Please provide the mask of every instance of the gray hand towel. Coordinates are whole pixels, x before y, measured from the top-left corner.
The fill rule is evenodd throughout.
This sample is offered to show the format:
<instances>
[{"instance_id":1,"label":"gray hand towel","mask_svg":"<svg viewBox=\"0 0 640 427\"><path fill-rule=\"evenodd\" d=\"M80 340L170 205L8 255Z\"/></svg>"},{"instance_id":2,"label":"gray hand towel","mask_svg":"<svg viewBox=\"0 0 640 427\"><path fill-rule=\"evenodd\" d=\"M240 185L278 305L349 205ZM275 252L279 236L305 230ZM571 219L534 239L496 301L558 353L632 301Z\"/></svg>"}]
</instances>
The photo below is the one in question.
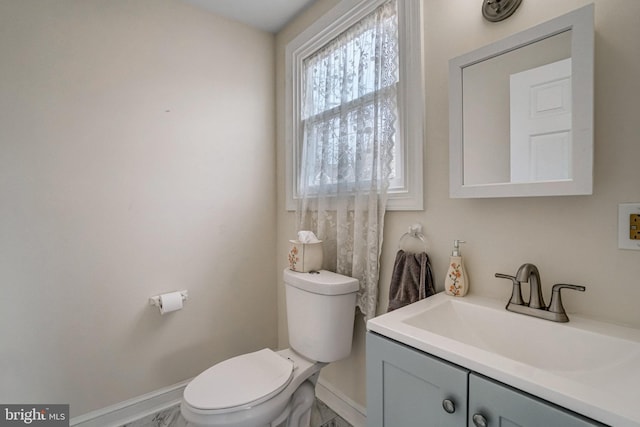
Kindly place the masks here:
<instances>
[{"instance_id":1,"label":"gray hand towel","mask_svg":"<svg viewBox=\"0 0 640 427\"><path fill-rule=\"evenodd\" d=\"M428 255L424 252L416 254L399 250L396 256L390 286L388 312L412 303L436 293L434 287L432 273Z\"/></svg>"}]
</instances>

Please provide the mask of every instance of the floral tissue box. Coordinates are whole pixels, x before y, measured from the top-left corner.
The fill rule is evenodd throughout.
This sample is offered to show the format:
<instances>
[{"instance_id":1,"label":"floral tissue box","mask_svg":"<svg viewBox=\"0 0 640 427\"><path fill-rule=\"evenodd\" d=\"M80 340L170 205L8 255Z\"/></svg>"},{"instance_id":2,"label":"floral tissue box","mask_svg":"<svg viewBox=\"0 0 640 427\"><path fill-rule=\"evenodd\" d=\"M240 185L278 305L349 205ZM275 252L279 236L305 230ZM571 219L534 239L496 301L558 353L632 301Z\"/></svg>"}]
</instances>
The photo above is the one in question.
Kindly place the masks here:
<instances>
[{"instance_id":1,"label":"floral tissue box","mask_svg":"<svg viewBox=\"0 0 640 427\"><path fill-rule=\"evenodd\" d=\"M290 240L291 245L288 255L289 268L294 271L299 272L303 272L316 271L322 269L323 254L321 241L314 243L303 243L298 240Z\"/></svg>"}]
</instances>

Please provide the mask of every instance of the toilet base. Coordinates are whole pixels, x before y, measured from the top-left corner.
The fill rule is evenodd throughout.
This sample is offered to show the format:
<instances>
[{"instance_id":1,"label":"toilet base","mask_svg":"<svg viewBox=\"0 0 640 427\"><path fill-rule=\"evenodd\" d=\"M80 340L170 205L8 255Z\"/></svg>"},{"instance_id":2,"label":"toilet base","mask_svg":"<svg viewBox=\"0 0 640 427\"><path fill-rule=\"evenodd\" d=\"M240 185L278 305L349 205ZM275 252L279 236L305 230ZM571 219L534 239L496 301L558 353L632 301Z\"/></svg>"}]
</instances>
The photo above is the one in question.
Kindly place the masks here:
<instances>
[{"instance_id":1,"label":"toilet base","mask_svg":"<svg viewBox=\"0 0 640 427\"><path fill-rule=\"evenodd\" d=\"M286 408L281 415L268 425L270 427L309 427L312 407L315 397L315 384L318 375L316 373L313 383L310 379L301 384L295 392Z\"/></svg>"}]
</instances>

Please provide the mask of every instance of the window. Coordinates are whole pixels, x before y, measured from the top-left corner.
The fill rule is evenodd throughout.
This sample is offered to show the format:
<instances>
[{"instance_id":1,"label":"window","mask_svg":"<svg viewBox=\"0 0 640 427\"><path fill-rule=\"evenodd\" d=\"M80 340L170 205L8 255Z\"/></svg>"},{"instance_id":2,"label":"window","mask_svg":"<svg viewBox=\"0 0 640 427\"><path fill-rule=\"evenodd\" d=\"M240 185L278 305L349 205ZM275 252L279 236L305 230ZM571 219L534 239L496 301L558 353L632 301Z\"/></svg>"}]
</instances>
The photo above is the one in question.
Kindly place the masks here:
<instances>
[{"instance_id":1,"label":"window","mask_svg":"<svg viewBox=\"0 0 640 427\"><path fill-rule=\"evenodd\" d=\"M397 114L395 108L396 102L389 102L389 110L382 109L382 119L371 116L365 129L375 126L385 126L384 116L396 117L393 133L393 161L391 167L392 180L387 205L388 210L422 210L422 173L423 115L420 14L420 0L393 0L397 5L386 0L364 1L345 0L289 44L286 51L287 69L286 129L287 135L287 209L295 210L295 200L304 186L307 192L317 185L337 185L333 177L309 174L307 182L300 182L303 155L322 150L330 152L337 169L339 160L344 163L355 162L356 158L348 158L351 144L367 144L367 135L361 123L358 132L349 133L347 145L338 146L331 137L317 138L323 141L323 147L314 146L314 132L331 133L335 117L340 109L343 118L353 110L354 116L363 117L362 111L375 100L397 100ZM366 67L372 56L367 53L367 47L380 48L381 43L397 53L385 54L383 61L390 61L381 68L388 71L382 76L373 73L373 67ZM335 72L352 72L358 83L348 90L329 91ZM376 24L384 26L382 34L373 30L369 17L382 4L385 12ZM350 181L349 173L354 173L358 168L346 168L340 179L342 183L348 185ZM343 67L340 61L348 63L348 67Z\"/></svg>"}]
</instances>

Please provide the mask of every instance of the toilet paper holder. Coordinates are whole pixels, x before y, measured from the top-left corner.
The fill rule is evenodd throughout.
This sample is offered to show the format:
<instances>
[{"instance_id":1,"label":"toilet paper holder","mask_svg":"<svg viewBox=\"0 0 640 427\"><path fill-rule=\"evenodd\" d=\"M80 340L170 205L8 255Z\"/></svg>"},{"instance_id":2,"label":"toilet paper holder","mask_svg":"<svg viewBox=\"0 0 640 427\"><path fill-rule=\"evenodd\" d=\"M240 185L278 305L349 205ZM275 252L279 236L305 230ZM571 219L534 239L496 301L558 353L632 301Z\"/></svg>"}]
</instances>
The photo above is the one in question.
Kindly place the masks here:
<instances>
[{"instance_id":1,"label":"toilet paper holder","mask_svg":"<svg viewBox=\"0 0 640 427\"><path fill-rule=\"evenodd\" d=\"M158 307L159 308L161 307L160 300L160 295L156 295L149 298L149 305ZM186 290L182 290L178 292L181 294L182 300L183 302L187 300L188 298L188 291Z\"/></svg>"}]
</instances>

